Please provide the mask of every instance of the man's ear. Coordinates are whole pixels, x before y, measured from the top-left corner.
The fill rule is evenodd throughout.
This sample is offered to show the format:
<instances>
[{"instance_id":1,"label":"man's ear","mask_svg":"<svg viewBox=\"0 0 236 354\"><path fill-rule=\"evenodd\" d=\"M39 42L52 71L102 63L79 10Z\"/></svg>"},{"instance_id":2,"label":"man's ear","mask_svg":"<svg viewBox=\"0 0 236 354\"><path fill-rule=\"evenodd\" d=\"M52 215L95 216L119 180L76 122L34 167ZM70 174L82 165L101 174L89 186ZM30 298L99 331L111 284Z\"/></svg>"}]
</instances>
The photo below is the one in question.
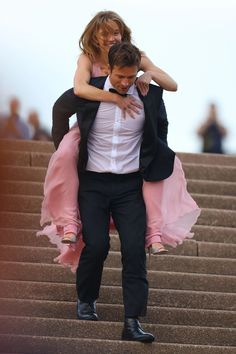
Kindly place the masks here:
<instances>
[{"instance_id":1,"label":"man's ear","mask_svg":"<svg viewBox=\"0 0 236 354\"><path fill-rule=\"evenodd\" d=\"M111 74L111 70L112 72L110 65L108 63L108 74Z\"/></svg>"}]
</instances>

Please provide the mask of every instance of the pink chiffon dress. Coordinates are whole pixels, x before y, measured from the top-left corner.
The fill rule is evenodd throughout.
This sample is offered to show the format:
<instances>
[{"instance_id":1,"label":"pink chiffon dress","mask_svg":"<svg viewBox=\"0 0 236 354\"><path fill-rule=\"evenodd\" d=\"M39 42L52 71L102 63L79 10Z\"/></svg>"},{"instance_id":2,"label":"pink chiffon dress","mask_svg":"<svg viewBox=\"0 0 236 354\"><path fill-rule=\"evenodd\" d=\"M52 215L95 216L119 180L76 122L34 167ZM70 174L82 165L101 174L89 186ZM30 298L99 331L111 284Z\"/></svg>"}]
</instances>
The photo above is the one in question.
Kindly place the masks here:
<instances>
[{"instance_id":1,"label":"pink chiffon dress","mask_svg":"<svg viewBox=\"0 0 236 354\"><path fill-rule=\"evenodd\" d=\"M79 151L80 131L76 123L63 138L56 152L53 153L49 163L44 184L44 198L42 204L40 225L44 228L37 232L37 236L47 235L51 243L56 245L60 253L53 261L71 268L72 272L76 271L79 261L80 255L84 246L82 235L82 228L78 205L78 195L79 183L77 167L77 163ZM175 247L183 242L184 239L193 237L191 229L200 214L200 209L187 190L186 181L180 160L175 156L173 174L168 178L159 182L143 182L143 195L146 206L147 220L146 248L155 242L160 242L165 245L169 245ZM61 242L61 238L65 232L72 232L77 234L77 242L73 245L66 245ZM92 76L94 77L103 75L98 64L94 64Z\"/></svg>"},{"instance_id":2,"label":"pink chiffon dress","mask_svg":"<svg viewBox=\"0 0 236 354\"><path fill-rule=\"evenodd\" d=\"M190 232L193 225L196 223L201 211L196 203L187 190L187 184L181 162L177 156L175 156L173 173L166 179L158 182L143 182L143 195L146 207L147 222L146 241L146 247L148 247L154 243L157 242L174 247L183 243L183 240L187 238L191 238L195 235Z\"/></svg>"}]
</instances>

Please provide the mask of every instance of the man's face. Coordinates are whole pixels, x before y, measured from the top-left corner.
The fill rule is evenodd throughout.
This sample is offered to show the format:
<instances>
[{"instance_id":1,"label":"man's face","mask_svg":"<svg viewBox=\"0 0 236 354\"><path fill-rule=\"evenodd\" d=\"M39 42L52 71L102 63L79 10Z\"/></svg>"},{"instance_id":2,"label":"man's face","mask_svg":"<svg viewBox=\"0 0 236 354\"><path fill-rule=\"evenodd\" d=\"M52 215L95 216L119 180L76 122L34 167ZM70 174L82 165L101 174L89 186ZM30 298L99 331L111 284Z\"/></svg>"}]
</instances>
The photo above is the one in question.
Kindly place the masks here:
<instances>
[{"instance_id":1,"label":"man's face","mask_svg":"<svg viewBox=\"0 0 236 354\"><path fill-rule=\"evenodd\" d=\"M20 103L17 99L13 98L10 102L10 110L11 114L15 115L18 114L19 109L20 107Z\"/></svg>"},{"instance_id":2,"label":"man's face","mask_svg":"<svg viewBox=\"0 0 236 354\"><path fill-rule=\"evenodd\" d=\"M124 94L128 91L135 81L137 75L138 69L138 67L136 66L124 67L120 67L115 65L111 71L110 72L109 78L112 85L119 93Z\"/></svg>"}]
</instances>

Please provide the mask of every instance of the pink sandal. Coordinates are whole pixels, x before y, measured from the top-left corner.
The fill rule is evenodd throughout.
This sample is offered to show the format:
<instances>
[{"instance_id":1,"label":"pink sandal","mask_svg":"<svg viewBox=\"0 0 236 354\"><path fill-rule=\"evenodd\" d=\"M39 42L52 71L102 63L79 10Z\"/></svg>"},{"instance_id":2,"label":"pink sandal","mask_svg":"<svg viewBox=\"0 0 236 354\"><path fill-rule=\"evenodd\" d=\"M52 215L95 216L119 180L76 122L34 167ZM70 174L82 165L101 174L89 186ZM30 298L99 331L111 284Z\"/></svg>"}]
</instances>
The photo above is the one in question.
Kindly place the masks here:
<instances>
[{"instance_id":1,"label":"pink sandal","mask_svg":"<svg viewBox=\"0 0 236 354\"><path fill-rule=\"evenodd\" d=\"M151 245L151 246L148 247L149 256L150 255L159 255L168 253L168 250L162 245L158 246L160 247L156 246Z\"/></svg>"},{"instance_id":2,"label":"pink sandal","mask_svg":"<svg viewBox=\"0 0 236 354\"><path fill-rule=\"evenodd\" d=\"M70 244L68 245L76 243L77 239L77 236L73 233L66 233L62 238L61 242L64 244Z\"/></svg>"}]
</instances>

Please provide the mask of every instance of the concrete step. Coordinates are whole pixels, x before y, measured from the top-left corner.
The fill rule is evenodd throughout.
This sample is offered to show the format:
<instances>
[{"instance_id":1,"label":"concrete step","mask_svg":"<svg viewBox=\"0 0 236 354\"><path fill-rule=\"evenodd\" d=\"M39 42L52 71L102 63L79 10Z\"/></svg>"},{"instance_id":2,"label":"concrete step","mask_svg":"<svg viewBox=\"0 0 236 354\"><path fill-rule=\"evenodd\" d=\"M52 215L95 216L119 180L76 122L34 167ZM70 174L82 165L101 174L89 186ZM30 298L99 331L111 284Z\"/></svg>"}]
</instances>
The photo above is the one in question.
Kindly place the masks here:
<instances>
[{"instance_id":1,"label":"concrete step","mask_svg":"<svg viewBox=\"0 0 236 354\"><path fill-rule=\"evenodd\" d=\"M226 240L221 237L220 241L224 241L224 243L204 242L198 242L195 239L185 240L182 245L181 245L176 248L167 247L169 250L169 255L180 255L212 257L227 258L236 258L236 245L233 243L226 243ZM13 245L44 247L56 247L51 244L46 236L36 237L36 231L26 230L0 229L0 244L5 245ZM111 234L111 250L120 252L120 242L117 234ZM236 228L232 230L236 232Z\"/></svg>"},{"instance_id":2,"label":"concrete step","mask_svg":"<svg viewBox=\"0 0 236 354\"><path fill-rule=\"evenodd\" d=\"M234 244L226 244L206 242L198 242L198 255L202 257L208 257L225 258L229 258L236 259L236 245Z\"/></svg>"},{"instance_id":3,"label":"concrete step","mask_svg":"<svg viewBox=\"0 0 236 354\"><path fill-rule=\"evenodd\" d=\"M55 151L55 149L52 142L39 141L27 140L16 140L0 139L0 151L9 151L7 152L13 151L20 152L18 151L29 152L39 152L51 154Z\"/></svg>"},{"instance_id":4,"label":"concrete step","mask_svg":"<svg viewBox=\"0 0 236 354\"><path fill-rule=\"evenodd\" d=\"M1 180L22 181L39 182L43 182L45 178L46 172L46 168L44 167L35 167L15 166L4 166L4 168L2 167L1 173L0 178L1 176Z\"/></svg>"},{"instance_id":5,"label":"concrete step","mask_svg":"<svg viewBox=\"0 0 236 354\"><path fill-rule=\"evenodd\" d=\"M203 164L210 165L235 166L236 164L236 155L213 154L211 153L189 153L177 152L177 156L178 156L182 163L188 163Z\"/></svg>"},{"instance_id":6,"label":"concrete step","mask_svg":"<svg viewBox=\"0 0 236 354\"><path fill-rule=\"evenodd\" d=\"M0 165L5 166L24 166L43 167L47 167L51 156L51 153L36 152L28 151L1 151L0 160Z\"/></svg>"},{"instance_id":7,"label":"concrete step","mask_svg":"<svg viewBox=\"0 0 236 354\"><path fill-rule=\"evenodd\" d=\"M194 241L185 241L182 245L173 250L170 249L168 255L164 255L165 258L170 257L174 255L179 256L195 256L202 257L225 258L230 258L235 259L236 245L225 244L209 243L206 242L198 243ZM60 252L54 247L28 246L0 245L0 259L7 261L15 260L21 262L37 262L52 263L52 261ZM110 251L109 256L114 259L118 256L120 260L120 254L119 250L114 252ZM149 259L149 262L154 262L161 256L155 255L157 256L152 255ZM114 240L113 244L118 246L114 248L118 248L119 241Z\"/></svg>"},{"instance_id":8,"label":"concrete step","mask_svg":"<svg viewBox=\"0 0 236 354\"><path fill-rule=\"evenodd\" d=\"M0 210L3 211L9 211L25 213L39 213L41 209L41 206L43 198L42 196L20 195L6 195L0 194Z\"/></svg>"},{"instance_id":9,"label":"concrete step","mask_svg":"<svg viewBox=\"0 0 236 354\"><path fill-rule=\"evenodd\" d=\"M193 290L198 291L220 292L231 293L236 292L236 276L229 276L202 274L188 273L157 271L150 271L148 273L149 287L157 289ZM67 271L61 267L56 265L39 264L20 262L0 262L0 279L5 280L15 280L32 281L75 284L75 275L68 270ZM121 286L121 269L111 268L104 267L102 282L103 285Z\"/></svg>"},{"instance_id":10,"label":"concrete step","mask_svg":"<svg viewBox=\"0 0 236 354\"><path fill-rule=\"evenodd\" d=\"M0 193L0 210L5 211L13 211L27 213L31 212L34 213L40 212L43 198L42 196L33 195L24 195L6 194ZM236 196L223 196L211 195L193 194L192 196L199 206L201 208L232 210L235 211L236 209Z\"/></svg>"},{"instance_id":11,"label":"concrete step","mask_svg":"<svg viewBox=\"0 0 236 354\"><path fill-rule=\"evenodd\" d=\"M188 353L230 353L235 347L233 328L235 328L236 291L236 217L236 157L207 154L179 154L188 182L188 189L203 210L197 224L193 228L195 239L185 241L183 245L166 255L148 258L150 291L148 324L156 334L168 333L163 343L146 346L139 343L125 343L118 340L120 335L123 312L120 273L121 262L119 250L119 242L117 237L112 237L112 249L105 265L98 309L105 324L97 329L94 323L83 326L76 320L74 311L76 298L75 285L75 277L70 271L52 263L58 252L50 245L45 237L36 240L34 233L39 227L39 214L42 198L44 176L50 156L54 149L52 144L45 146L28 142L0 142L0 149L8 151L0 156L2 188L4 197L0 197L1 213L0 246L0 278L2 278L0 288L0 314L6 315L5 335L0 335L6 345L1 347L0 352L24 354L42 353L64 353L78 352L93 353L101 352L122 353L137 353L155 352L169 354ZM77 338L81 330L83 338L92 332L95 339ZM30 318L35 317L33 321L30 326ZM65 322L67 327L65 332L63 326Z\"/></svg>"},{"instance_id":12,"label":"concrete step","mask_svg":"<svg viewBox=\"0 0 236 354\"><path fill-rule=\"evenodd\" d=\"M188 191L191 193L212 195L222 195L226 196L227 195L232 196L236 196L236 183L234 182L213 181L201 180L192 179L188 179L187 181Z\"/></svg>"},{"instance_id":13,"label":"concrete step","mask_svg":"<svg viewBox=\"0 0 236 354\"><path fill-rule=\"evenodd\" d=\"M219 327L236 328L236 315L235 311L212 310L184 308L166 307L148 306L147 316L145 316L145 323L177 325L204 326L213 327ZM33 300L21 299L7 299L2 298L0 301L0 314L8 316L25 316L34 317L55 318L76 319L76 302L62 301ZM97 303L97 310L100 320L105 321L111 321L122 322L124 317L123 305L115 304L107 304Z\"/></svg>"},{"instance_id":14,"label":"concrete step","mask_svg":"<svg viewBox=\"0 0 236 354\"><path fill-rule=\"evenodd\" d=\"M184 243L176 248L172 248L168 247L169 251L168 255L175 255L194 256L198 256L198 245L196 241L192 240L185 240ZM12 255L18 257L28 257L27 255L23 255L24 251L27 251L27 249L17 247L15 249L13 244L8 246L3 244L0 248L0 255L4 252L10 257ZM36 250L30 249L32 256L38 254L43 257L44 261L48 261L52 255L57 256L58 252L55 248L55 246L52 248L50 243L45 241L43 247L49 248L48 254L41 254L40 253L39 247L41 247L41 243L36 244ZM115 250L120 253L120 242L116 236L111 236L111 250ZM223 255L225 249L227 256L229 248L224 248L221 253ZM235 251L233 247L231 252ZM14 253L16 249L17 250L17 254ZM25 246L22 247L28 247L27 245ZM28 246L31 247L33 246Z\"/></svg>"},{"instance_id":15,"label":"concrete step","mask_svg":"<svg viewBox=\"0 0 236 354\"><path fill-rule=\"evenodd\" d=\"M0 165L3 166L11 165L16 166L30 166L30 152L24 152L12 151L14 152L9 151L5 151L1 150L0 159Z\"/></svg>"},{"instance_id":16,"label":"concrete step","mask_svg":"<svg viewBox=\"0 0 236 354\"><path fill-rule=\"evenodd\" d=\"M209 274L213 274L236 275L236 259L217 258L213 258L197 256L189 256L172 255L152 256L147 261L148 270L172 271L181 272ZM36 263L53 264L53 260L60 252L54 248L21 246L6 246L2 245L0 248L0 260L9 262L13 261L17 262ZM110 251L106 261L106 266L112 268L121 268L121 256L119 252Z\"/></svg>"},{"instance_id":17,"label":"concrete step","mask_svg":"<svg viewBox=\"0 0 236 354\"><path fill-rule=\"evenodd\" d=\"M47 154L50 156L55 150L53 144L49 142L24 141L15 140L15 141L4 140L0 140L0 149L3 155L8 153L9 154L19 153L24 154L30 153ZM230 166L231 165L235 165L236 156L234 155L213 154L201 153L187 153L177 152L177 155L183 163L190 163L201 164Z\"/></svg>"},{"instance_id":18,"label":"concrete step","mask_svg":"<svg viewBox=\"0 0 236 354\"><path fill-rule=\"evenodd\" d=\"M216 195L231 196L236 196L236 183L232 182L207 181L203 180L196 180L190 179L187 181L188 185L188 191L192 194ZM17 181L10 181L4 180L6 181L1 181L1 194L11 194L30 195L32 196L39 195L39 196L43 195L43 182Z\"/></svg>"},{"instance_id":19,"label":"concrete step","mask_svg":"<svg viewBox=\"0 0 236 354\"><path fill-rule=\"evenodd\" d=\"M206 209L202 208L202 211L199 218L198 219L197 224L199 225L220 226L231 227L235 228L236 226L236 211L223 210L213 209Z\"/></svg>"},{"instance_id":20,"label":"concrete step","mask_svg":"<svg viewBox=\"0 0 236 354\"><path fill-rule=\"evenodd\" d=\"M0 141L1 153L0 163L4 164L8 164L12 162L13 164L17 163L17 159L19 165L25 161L27 162L27 156L33 156L38 155L38 161L41 165L41 160L42 162L44 157L46 165L50 157L54 150L53 146L49 144L42 146L42 144L38 145L38 150L36 144L29 144L27 150L21 147L17 148L15 149L9 146L2 146ZM205 154L183 153L177 153L177 155L180 159L182 163L186 163L203 164L212 165L235 166L236 156L223 155L211 154Z\"/></svg>"},{"instance_id":21,"label":"concrete step","mask_svg":"<svg viewBox=\"0 0 236 354\"><path fill-rule=\"evenodd\" d=\"M39 229L40 218L40 214L39 213L35 214L30 213L8 212L0 212L0 223L1 227L6 228L19 229L17 228L32 229Z\"/></svg>"},{"instance_id":22,"label":"concrete step","mask_svg":"<svg viewBox=\"0 0 236 354\"><path fill-rule=\"evenodd\" d=\"M236 166L224 166L223 168L219 165L213 165L195 164L187 163L182 165L187 179L214 181L235 182L236 180ZM46 166L42 167L28 166L13 166L7 165L2 168L1 175L1 179L7 180L28 181L39 181L43 182L45 178L46 170ZM38 161L38 159L35 160Z\"/></svg>"},{"instance_id":23,"label":"concrete step","mask_svg":"<svg viewBox=\"0 0 236 354\"><path fill-rule=\"evenodd\" d=\"M32 229L39 229L40 213L30 213L10 212L0 211L0 224L2 228L12 228L19 229L17 228ZM197 225L217 226L221 226L231 228L236 228L236 211L227 210L207 209L202 208L202 210L199 219L198 217Z\"/></svg>"},{"instance_id":24,"label":"concrete step","mask_svg":"<svg viewBox=\"0 0 236 354\"><path fill-rule=\"evenodd\" d=\"M224 227L219 227L198 225L194 225L192 229L194 233L194 239L197 241L215 242L236 244L236 228Z\"/></svg>"},{"instance_id":25,"label":"concrete step","mask_svg":"<svg viewBox=\"0 0 236 354\"><path fill-rule=\"evenodd\" d=\"M186 163L184 164L183 165L184 171L187 179L196 179L201 180L216 181L235 182L236 180L236 169L235 164L232 166L225 166L223 167L219 165L196 164L190 163Z\"/></svg>"},{"instance_id":26,"label":"concrete step","mask_svg":"<svg viewBox=\"0 0 236 354\"><path fill-rule=\"evenodd\" d=\"M38 230L23 229L5 228L0 228L0 244L3 245L9 245L30 246L39 247L37 246L46 247L51 247L55 248L55 245L52 245L49 241L47 237L47 236L36 237L36 233Z\"/></svg>"},{"instance_id":27,"label":"concrete step","mask_svg":"<svg viewBox=\"0 0 236 354\"><path fill-rule=\"evenodd\" d=\"M183 308L224 310L235 311L236 309L236 294L234 293L211 292L186 290L160 289L155 289L151 288L149 291L149 306L174 307ZM75 284L54 283L10 280L0 280L0 298L10 298L21 299L42 300L69 301L76 301L76 293ZM122 304L122 289L118 286L109 286L101 285L99 302L106 304Z\"/></svg>"},{"instance_id":28,"label":"concrete step","mask_svg":"<svg viewBox=\"0 0 236 354\"><path fill-rule=\"evenodd\" d=\"M12 181L1 181L1 193L5 195L6 194L14 195L20 195L29 196L27 195L34 196L42 196L43 194L43 184L42 182L38 182Z\"/></svg>"},{"instance_id":29,"label":"concrete step","mask_svg":"<svg viewBox=\"0 0 236 354\"><path fill-rule=\"evenodd\" d=\"M36 237L37 230L23 229L0 228L0 244L19 245L37 246L48 247L55 247L48 240L47 236ZM193 245L194 241L207 242L215 243L236 244L236 228L217 227L211 226L207 226L195 225L192 230L194 233L194 237L192 240L188 240L184 241L184 245L187 243ZM120 243L117 236L117 234L114 230L111 234L111 249L115 251L120 251ZM181 247L184 247L178 245L177 250ZM193 251L195 252L195 248Z\"/></svg>"},{"instance_id":30,"label":"concrete step","mask_svg":"<svg viewBox=\"0 0 236 354\"><path fill-rule=\"evenodd\" d=\"M116 354L137 354L135 353L144 354L194 354L235 354L235 347L227 346L194 345L180 344L172 343L174 344L160 343L145 344L118 340L91 339L75 338L64 338L44 336L33 336L9 334L1 334L0 338L2 345L2 350L15 353L16 348L25 354L37 354L41 353L52 354L69 354L73 353L86 354L90 353L93 354L105 354L109 353Z\"/></svg>"},{"instance_id":31,"label":"concrete step","mask_svg":"<svg viewBox=\"0 0 236 354\"><path fill-rule=\"evenodd\" d=\"M192 273L205 273L207 269L208 274L217 274L236 275L236 260L232 259L207 259L203 257L196 257L174 256L169 254L164 256L151 257L148 266L153 270L166 270L170 271L173 270L183 272L188 271ZM39 237L35 237L36 231L34 230L28 230L0 229L0 241L2 245L19 246L38 247L55 248L48 240L46 236ZM110 251L110 256L107 261L110 267L120 266L120 256L119 251L120 245L117 236L111 236L111 250L118 252L114 252ZM12 250L7 247L3 249L2 254L8 254L8 249L14 258L8 257L8 261L16 260L17 251L13 254L15 248ZM30 253L34 254L36 251L30 248ZM49 256L53 257L59 252L57 251ZM222 252L221 245L220 243L219 247L221 254ZM185 241L184 244L188 243L190 241ZM52 259L51 257L49 261L51 263ZM41 261L40 256L39 257L39 261ZM214 248L214 245L210 246ZM232 256L228 258L233 258ZM27 253L29 253L27 249Z\"/></svg>"},{"instance_id":32,"label":"concrete step","mask_svg":"<svg viewBox=\"0 0 236 354\"><path fill-rule=\"evenodd\" d=\"M197 194L193 193L192 196L193 198L199 206L201 208L208 208L219 209L232 210L236 210L236 196L231 196L213 195ZM236 185L235 183L235 187L236 189Z\"/></svg>"},{"instance_id":33,"label":"concrete step","mask_svg":"<svg viewBox=\"0 0 236 354\"><path fill-rule=\"evenodd\" d=\"M120 340L123 326L123 323L119 322L113 322L99 321L99 324L93 321L82 321L74 320L41 318L33 317L0 316L0 319L4 322L4 326L1 330L4 335L10 333L23 335L60 337L77 338L79 333L80 338L88 338L110 340ZM206 345L225 346L232 346L236 344L236 329L228 328L208 327L186 326L165 325L151 324L143 324L144 328L149 332L153 333L158 340L163 343L174 343L191 344Z\"/></svg>"}]
</instances>

